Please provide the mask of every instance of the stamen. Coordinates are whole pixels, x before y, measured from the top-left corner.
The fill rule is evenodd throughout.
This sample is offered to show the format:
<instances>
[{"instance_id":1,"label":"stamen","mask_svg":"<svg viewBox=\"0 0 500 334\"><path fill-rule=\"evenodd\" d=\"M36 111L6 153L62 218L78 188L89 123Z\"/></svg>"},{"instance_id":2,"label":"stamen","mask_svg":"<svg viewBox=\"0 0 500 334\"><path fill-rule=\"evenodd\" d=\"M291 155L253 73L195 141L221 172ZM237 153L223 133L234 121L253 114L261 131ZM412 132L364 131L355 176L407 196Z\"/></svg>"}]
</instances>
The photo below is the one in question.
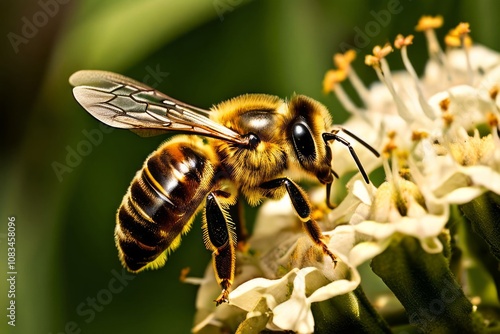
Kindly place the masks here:
<instances>
[{"instance_id":1,"label":"stamen","mask_svg":"<svg viewBox=\"0 0 500 334\"><path fill-rule=\"evenodd\" d=\"M366 106L367 106L370 98L369 95L369 91L359 77L356 72L352 69L348 72L348 78L360 97L365 107Z\"/></svg>"},{"instance_id":2,"label":"stamen","mask_svg":"<svg viewBox=\"0 0 500 334\"><path fill-rule=\"evenodd\" d=\"M421 130L414 130L413 132L412 130L412 135L411 140L415 142L421 141L423 139L428 138L429 135L428 132Z\"/></svg>"},{"instance_id":3,"label":"stamen","mask_svg":"<svg viewBox=\"0 0 500 334\"><path fill-rule=\"evenodd\" d=\"M393 51L392 46L388 43L386 43L383 47L379 46L378 45L374 47L372 51L373 55L366 55L365 58L365 64L369 66L375 67L379 67L380 65L380 61Z\"/></svg>"},{"instance_id":4,"label":"stamen","mask_svg":"<svg viewBox=\"0 0 500 334\"><path fill-rule=\"evenodd\" d=\"M405 103L397 93L393 82L390 69L388 63L385 58L380 60L381 66L381 74L377 73L382 82L384 82L388 88L396 104L397 109L399 114L406 122L411 123L414 121L414 117L410 112Z\"/></svg>"},{"instance_id":5,"label":"stamen","mask_svg":"<svg viewBox=\"0 0 500 334\"><path fill-rule=\"evenodd\" d=\"M190 271L190 268L188 267L181 269L181 273L179 279L181 282L195 285L199 285L203 284L205 280L204 278L190 277L188 275Z\"/></svg>"},{"instance_id":6,"label":"stamen","mask_svg":"<svg viewBox=\"0 0 500 334\"><path fill-rule=\"evenodd\" d=\"M360 117L368 123L370 123L367 117L366 113L355 105L348 95L342 87L340 83L346 79L346 69L340 69L338 70L329 70L325 75L323 82L323 89L326 94L330 91L333 91L345 109L352 114Z\"/></svg>"},{"instance_id":7,"label":"stamen","mask_svg":"<svg viewBox=\"0 0 500 334\"><path fill-rule=\"evenodd\" d=\"M356 56L356 52L353 50L349 50L344 53L345 54L339 53L338 53L333 56L333 61L336 66L340 69L348 71L350 68L350 64L355 60Z\"/></svg>"},{"instance_id":8,"label":"stamen","mask_svg":"<svg viewBox=\"0 0 500 334\"><path fill-rule=\"evenodd\" d=\"M499 92L499 88L496 84L492 86L489 91L489 95L492 100L495 101L497 97Z\"/></svg>"},{"instance_id":9,"label":"stamen","mask_svg":"<svg viewBox=\"0 0 500 334\"><path fill-rule=\"evenodd\" d=\"M390 43L386 43L383 47L377 46L375 46L373 50L373 54L377 57L381 59L384 58L392 52L393 50L392 45L391 47Z\"/></svg>"},{"instance_id":10,"label":"stamen","mask_svg":"<svg viewBox=\"0 0 500 334\"><path fill-rule=\"evenodd\" d=\"M410 180L411 178L411 173L407 163L409 156L409 152L405 150L397 150L395 155L397 156L398 170L398 175L402 178L406 180Z\"/></svg>"},{"instance_id":11,"label":"stamen","mask_svg":"<svg viewBox=\"0 0 500 334\"><path fill-rule=\"evenodd\" d=\"M442 112L441 117L443 119L444 123L446 126L450 126L454 119L454 117L450 111L449 112L449 107L451 102L451 98L453 98L453 95L449 92L450 97L444 99L439 102L439 106Z\"/></svg>"},{"instance_id":12,"label":"stamen","mask_svg":"<svg viewBox=\"0 0 500 334\"><path fill-rule=\"evenodd\" d=\"M469 35L470 31L470 27L469 23L463 22L459 24L453 29L445 36L445 44L450 47L470 47L472 44L472 40Z\"/></svg>"},{"instance_id":13,"label":"stamen","mask_svg":"<svg viewBox=\"0 0 500 334\"><path fill-rule=\"evenodd\" d=\"M333 91L345 109L351 113L352 114L358 116L369 124L371 124L371 122L368 118L367 114L362 110L355 105L350 98L341 85L335 85Z\"/></svg>"},{"instance_id":14,"label":"stamen","mask_svg":"<svg viewBox=\"0 0 500 334\"><path fill-rule=\"evenodd\" d=\"M397 147L395 140L396 133L393 131L392 131L388 133L389 142L385 145L382 151L382 155L386 158L388 159L392 154L392 153Z\"/></svg>"},{"instance_id":15,"label":"stamen","mask_svg":"<svg viewBox=\"0 0 500 334\"><path fill-rule=\"evenodd\" d=\"M378 67L380 66L378 58L372 55L366 55L365 58L365 64L372 67Z\"/></svg>"},{"instance_id":16,"label":"stamen","mask_svg":"<svg viewBox=\"0 0 500 334\"><path fill-rule=\"evenodd\" d=\"M434 120L436 116L424 96L420 80L409 59L407 52L407 46L412 44L414 36L412 35L405 37L403 35L399 34L396 39L394 44L396 48L401 49L401 54L404 65L407 71L410 75L414 81L418 96L419 103L424 113L429 119Z\"/></svg>"},{"instance_id":17,"label":"stamen","mask_svg":"<svg viewBox=\"0 0 500 334\"><path fill-rule=\"evenodd\" d=\"M500 147L500 138L499 140L500 132L500 116L499 109L496 102L499 92L499 87L496 83L489 89L489 93L491 108L486 114L486 121L491 130L494 142L497 147Z\"/></svg>"},{"instance_id":18,"label":"stamen","mask_svg":"<svg viewBox=\"0 0 500 334\"><path fill-rule=\"evenodd\" d=\"M451 73L449 69L445 55L441 48L436 35L434 29L440 28L443 24L443 16L437 16L433 17L431 16L422 16L414 30L421 32L420 31L424 32L427 42L429 57L434 60L443 67L447 75L448 81L451 81Z\"/></svg>"},{"instance_id":19,"label":"stamen","mask_svg":"<svg viewBox=\"0 0 500 334\"><path fill-rule=\"evenodd\" d=\"M443 16L437 16L433 17L431 16L422 16L419 20L418 24L415 28L416 31L422 32L426 35L429 56L441 62L444 57L444 55L438 41L434 30L441 27L443 24Z\"/></svg>"},{"instance_id":20,"label":"stamen","mask_svg":"<svg viewBox=\"0 0 500 334\"><path fill-rule=\"evenodd\" d=\"M349 50L343 54L338 53L334 55L333 59L334 63L338 68L346 71L347 76L363 102L363 103L367 107L369 99L369 91L363 83L355 71L350 65L355 60L356 56L356 52L353 50Z\"/></svg>"},{"instance_id":21,"label":"stamen","mask_svg":"<svg viewBox=\"0 0 500 334\"><path fill-rule=\"evenodd\" d=\"M382 158L382 164L384 172L386 176L386 180L388 183L392 183L393 179L393 175L390 167L388 162L389 156Z\"/></svg>"},{"instance_id":22,"label":"stamen","mask_svg":"<svg viewBox=\"0 0 500 334\"><path fill-rule=\"evenodd\" d=\"M333 91L335 86L346 79L346 72L343 70L331 70L327 71L323 80L323 89L324 93L329 93L327 92Z\"/></svg>"},{"instance_id":23,"label":"stamen","mask_svg":"<svg viewBox=\"0 0 500 334\"><path fill-rule=\"evenodd\" d=\"M396 92L390 73L390 69L385 57L388 54L393 50L391 45L388 43L383 47L375 46L373 50L373 55L369 55L365 56L365 64L373 67L380 81L384 83L388 89L392 96L394 100L399 114L403 119L409 123L413 122L414 118L413 117L406 106L402 100Z\"/></svg>"},{"instance_id":24,"label":"stamen","mask_svg":"<svg viewBox=\"0 0 500 334\"><path fill-rule=\"evenodd\" d=\"M402 192L401 190L401 186L400 182L397 182L400 178L398 166L399 166L399 160L397 154L392 154L391 159L391 163L392 179L391 177L392 182L391 182L395 189L396 194L400 196Z\"/></svg>"},{"instance_id":25,"label":"stamen","mask_svg":"<svg viewBox=\"0 0 500 334\"><path fill-rule=\"evenodd\" d=\"M445 98L439 102L439 106L442 111L444 112L448 111L449 107L451 101L450 98Z\"/></svg>"},{"instance_id":26,"label":"stamen","mask_svg":"<svg viewBox=\"0 0 500 334\"><path fill-rule=\"evenodd\" d=\"M443 112L442 118L445 124L445 126L449 127L453 122L454 120L454 116L449 112L445 112L444 114Z\"/></svg>"},{"instance_id":27,"label":"stamen","mask_svg":"<svg viewBox=\"0 0 500 334\"><path fill-rule=\"evenodd\" d=\"M493 141L498 149L500 146L500 133L499 120L497 116L492 112L488 112L486 116L488 125L490 126L493 139Z\"/></svg>"},{"instance_id":28,"label":"stamen","mask_svg":"<svg viewBox=\"0 0 500 334\"><path fill-rule=\"evenodd\" d=\"M499 124L499 121L495 114L491 112L488 112L486 115L487 122L490 127L493 128L497 128Z\"/></svg>"},{"instance_id":29,"label":"stamen","mask_svg":"<svg viewBox=\"0 0 500 334\"><path fill-rule=\"evenodd\" d=\"M438 28L440 28L443 24L443 17L441 16L427 16L425 15L420 18L416 27L415 28L416 31L421 31L432 30Z\"/></svg>"},{"instance_id":30,"label":"stamen","mask_svg":"<svg viewBox=\"0 0 500 334\"><path fill-rule=\"evenodd\" d=\"M470 31L469 23L461 23L449 32L445 37L445 45L452 47L462 47L464 51L466 57L467 69L469 84L472 84L473 80L473 72L471 63L468 49L472 44L472 40L469 35Z\"/></svg>"}]
</instances>

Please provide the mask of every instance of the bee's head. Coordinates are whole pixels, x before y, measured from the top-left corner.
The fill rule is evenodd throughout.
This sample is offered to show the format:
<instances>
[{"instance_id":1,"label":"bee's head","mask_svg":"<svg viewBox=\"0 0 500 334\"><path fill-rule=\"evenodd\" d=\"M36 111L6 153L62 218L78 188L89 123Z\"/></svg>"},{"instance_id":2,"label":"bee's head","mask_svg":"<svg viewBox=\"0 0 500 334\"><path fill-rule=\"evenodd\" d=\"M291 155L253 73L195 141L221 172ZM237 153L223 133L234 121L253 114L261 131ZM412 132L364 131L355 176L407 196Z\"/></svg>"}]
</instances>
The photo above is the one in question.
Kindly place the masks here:
<instances>
[{"instance_id":1,"label":"bee's head","mask_svg":"<svg viewBox=\"0 0 500 334\"><path fill-rule=\"evenodd\" d=\"M304 171L315 176L320 183L327 184L332 183L334 178L334 173L331 168L332 154L331 149L322 136L330 126L330 116L325 106L312 99L302 95L295 95L289 102L289 111L292 118L288 129L293 149L292 153Z\"/></svg>"}]
</instances>

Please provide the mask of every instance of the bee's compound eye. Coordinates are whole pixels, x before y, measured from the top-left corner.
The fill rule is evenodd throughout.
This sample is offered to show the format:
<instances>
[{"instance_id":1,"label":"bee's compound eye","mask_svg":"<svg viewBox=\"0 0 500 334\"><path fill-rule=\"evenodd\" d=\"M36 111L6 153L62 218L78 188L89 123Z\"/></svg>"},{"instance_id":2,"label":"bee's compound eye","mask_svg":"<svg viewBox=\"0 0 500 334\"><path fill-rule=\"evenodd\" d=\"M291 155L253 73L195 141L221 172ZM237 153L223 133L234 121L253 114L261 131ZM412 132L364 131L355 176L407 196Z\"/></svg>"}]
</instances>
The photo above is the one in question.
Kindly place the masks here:
<instances>
[{"instance_id":1,"label":"bee's compound eye","mask_svg":"<svg viewBox=\"0 0 500 334\"><path fill-rule=\"evenodd\" d=\"M311 133L309 128L303 123L299 122L294 125L292 129L292 138L295 150L299 158L314 159L316 156L316 150L314 140Z\"/></svg>"},{"instance_id":2,"label":"bee's compound eye","mask_svg":"<svg viewBox=\"0 0 500 334\"><path fill-rule=\"evenodd\" d=\"M252 133L248 134L248 142L251 149L255 149L259 144L260 142L260 138L256 135Z\"/></svg>"}]
</instances>

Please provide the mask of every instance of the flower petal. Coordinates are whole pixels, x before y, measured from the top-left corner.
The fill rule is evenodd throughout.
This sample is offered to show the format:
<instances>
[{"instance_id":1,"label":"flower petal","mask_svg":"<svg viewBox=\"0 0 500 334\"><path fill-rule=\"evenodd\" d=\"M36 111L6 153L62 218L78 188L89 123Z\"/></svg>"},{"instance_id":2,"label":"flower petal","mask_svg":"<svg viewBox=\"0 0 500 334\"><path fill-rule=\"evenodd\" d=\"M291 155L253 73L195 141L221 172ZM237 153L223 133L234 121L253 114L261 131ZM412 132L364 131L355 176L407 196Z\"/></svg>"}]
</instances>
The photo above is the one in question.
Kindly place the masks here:
<instances>
[{"instance_id":1,"label":"flower petal","mask_svg":"<svg viewBox=\"0 0 500 334\"><path fill-rule=\"evenodd\" d=\"M264 295L270 295L274 296L277 302L281 302L286 299L287 295L289 294L291 282L292 282L299 271L299 268L294 268L284 276L282 278L278 279L255 278L240 285L230 293L229 297L230 301L230 304L238 307L247 311L253 310Z\"/></svg>"},{"instance_id":2,"label":"flower petal","mask_svg":"<svg viewBox=\"0 0 500 334\"><path fill-rule=\"evenodd\" d=\"M293 281L293 290L289 299L275 307L273 310L273 323L281 329L290 330L300 333L312 333L314 330L314 319L310 307L310 303L307 299L306 294L306 275L312 271L317 270L316 268L306 268L299 271Z\"/></svg>"}]
</instances>

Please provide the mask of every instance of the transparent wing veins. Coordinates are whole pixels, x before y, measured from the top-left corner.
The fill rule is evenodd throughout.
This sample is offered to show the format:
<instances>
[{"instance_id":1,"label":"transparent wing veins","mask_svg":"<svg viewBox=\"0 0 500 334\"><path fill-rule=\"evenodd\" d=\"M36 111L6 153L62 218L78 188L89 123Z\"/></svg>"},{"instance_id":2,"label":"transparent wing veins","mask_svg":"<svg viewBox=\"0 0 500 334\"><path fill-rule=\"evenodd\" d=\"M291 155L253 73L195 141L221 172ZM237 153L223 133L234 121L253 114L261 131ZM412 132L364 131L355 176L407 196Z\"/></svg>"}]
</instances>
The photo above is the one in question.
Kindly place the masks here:
<instances>
[{"instance_id":1,"label":"transparent wing veins","mask_svg":"<svg viewBox=\"0 0 500 334\"><path fill-rule=\"evenodd\" d=\"M147 135L151 132L161 132L172 131L192 133L226 140L232 142L242 144L247 143L241 135L209 118L210 111L186 104L170 97L146 85L126 77L114 73L102 71L86 71L78 71L70 77L70 83L74 86L73 93L79 104L92 115L102 122L112 127L128 129L143 135Z\"/></svg>"}]
</instances>

